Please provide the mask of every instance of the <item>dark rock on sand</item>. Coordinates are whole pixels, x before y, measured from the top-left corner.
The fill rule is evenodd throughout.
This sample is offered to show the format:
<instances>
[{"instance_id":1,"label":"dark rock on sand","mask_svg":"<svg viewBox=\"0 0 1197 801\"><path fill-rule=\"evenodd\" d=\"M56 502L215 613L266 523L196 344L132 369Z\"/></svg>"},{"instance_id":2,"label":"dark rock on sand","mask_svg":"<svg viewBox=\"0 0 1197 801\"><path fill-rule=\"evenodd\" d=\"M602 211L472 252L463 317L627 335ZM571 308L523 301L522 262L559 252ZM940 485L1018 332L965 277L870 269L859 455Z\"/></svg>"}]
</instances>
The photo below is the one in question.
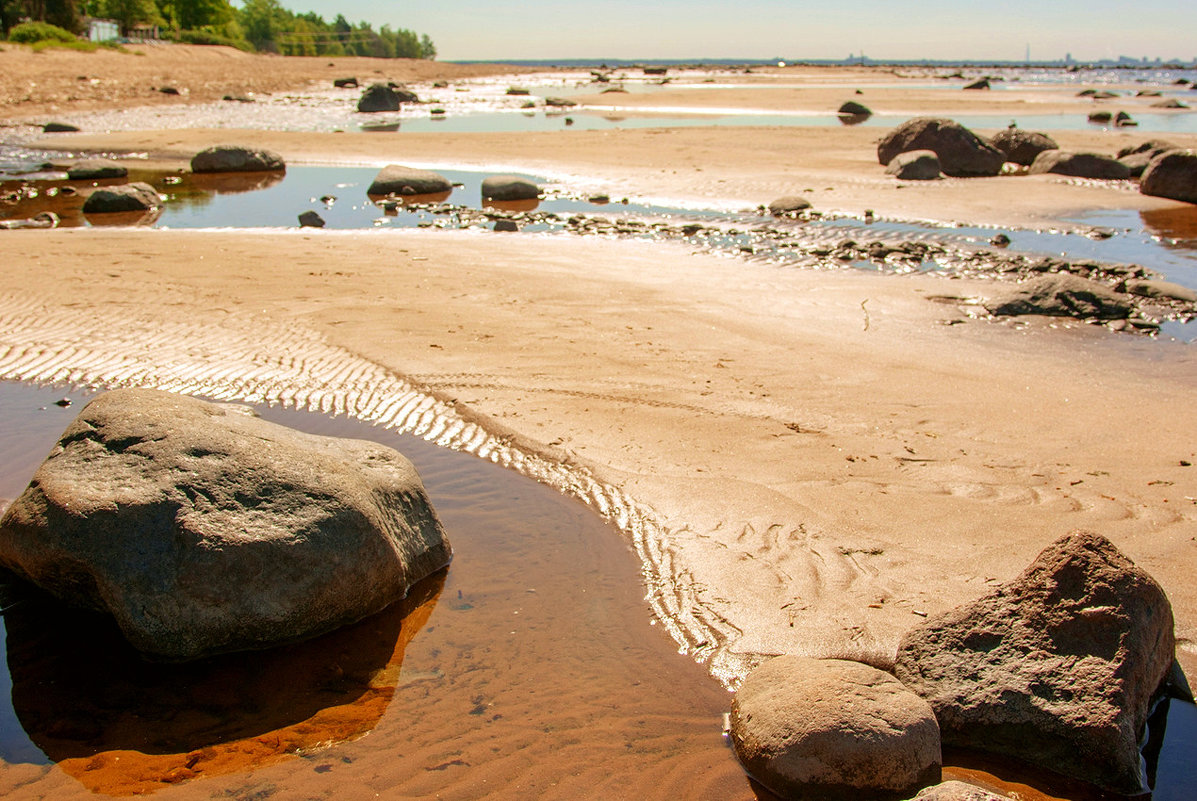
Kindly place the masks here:
<instances>
[{"instance_id":1,"label":"dark rock on sand","mask_svg":"<svg viewBox=\"0 0 1197 801\"><path fill-rule=\"evenodd\" d=\"M66 123L52 121L44 124L42 129L44 133L78 132L80 128L74 125Z\"/></svg>"},{"instance_id":2,"label":"dark rock on sand","mask_svg":"<svg viewBox=\"0 0 1197 801\"><path fill-rule=\"evenodd\" d=\"M873 112L868 107L861 103L854 101L846 101L839 108L836 114L850 116L871 116Z\"/></svg>"},{"instance_id":3,"label":"dark rock on sand","mask_svg":"<svg viewBox=\"0 0 1197 801\"><path fill-rule=\"evenodd\" d=\"M1140 177L1153 159L1160 154L1178 148L1173 143L1162 140L1149 140L1139 145L1125 148L1118 152L1118 160L1130 170L1132 177Z\"/></svg>"},{"instance_id":4,"label":"dark rock on sand","mask_svg":"<svg viewBox=\"0 0 1197 801\"><path fill-rule=\"evenodd\" d=\"M0 564L73 605L111 613L127 639L144 653L173 661L229 651L260 648L317 635L373 614L405 595L411 585L449 563L450 549L413 466L397 452L374 443L308 435L263 421L245 407L217 404L151 390L116 390L93 400L65 432L26 490L0 521Z\"/></svg>"},{"instance_id":5,"label":"dark rock on sand","mask_svg":"<svg viewBox=\"0 0 1197 801\"><path fill-rule=\"evenodd\" d=\"M914 150L898 154L887 166L886 173L902 180L934 180L941 177L941 165L937 154L930 150Z\"/></svg>"},{"instance_id":6,"label":"dark rock on sand","mask_svg":"<svg viewBox=\"0 0 1197 801\"><path fill-rule=\"evenodd\" d=\"M986 78L982 78L967 84L962 88L965 90L987 90L991 88L989 80Z\"/></svg>"},{"instance_id":7,"label":"dark rock on sand","mask_svg":"<svg viewBox=\"0 0 1197 801\"><path fill-rule=\"evenodd\" d=\"M377 175L368 190L368 195L418 195L448 192L452 190L452 183L443 176L435 172L398 165L387 165Z\"/></svg>"},{"instance_id":8,"label":"dark rock on sand","mask_svg":"<svg viewBox=\"0 0 1197 801\"><path fill-rule=\"evenodd\" d=\"M375 83L368 87L363 93L357 105L357 112L369 113L397 111L404 102L413 103L418 102L418 97L413 93L404 89L398 89L384 83Z\"/></svg>"},{"instance_id":9,"label":"dark rock on sand","mask_svg":"<svg viewBox=\"0 0 1197 801\"><path fill-rule=\"evenodd\" d=\"M1186 109L1190 108L1188 105L1174 98L1170 98L1168 99L1155 102L1149 105L1153 108L1176 109Z\"/></svg>"},{"instance_id":10,"label":"dark rock on sand","mask_svg":"<svg viewBox=\"0 0 1197 801\"><path fill-rule=\"evenodd\" d=\"M310 227L323 228L326 224L324 219L315 211L309 210L302 213L298 216L298 221L301 227Z\"/></svg>"},{"instance_id":11,"label":"dark rock on sand","mask_svg":"<svg viewBox=\"0 0 1197 801\"><path fill-rule=\"evenodd\" d=\"M1004 154L1007 161L1030 167L1040 152L1058 149L1058 144L1050 137L1043 133L1014 128L1008 128L1000 131L991 138L990 143Z\"/></svg>"},{"instance_id":12,"label":"dark rock on sand","mask_svg":"<svg viewBox=\"0 0 1197 801\"><path fill-rule=\"evenodd\" d=\"M1000 796L973 785L960 781L953 780L922 789L911 801L1008 801L1009 796Z\"/></svg>"},{"instance_id":13,"label":"dark rock on sand","mask_svg":"<svg viewBox=\"0 0 1197 801\"><path fill-rule=\"evenodd\" d=\"M881 164L888 165L899 153L915 150L931 150L938 156L943 174L955 177L986 176L998 175L1005 160L1004 154L960 124L948 119L923 117L910 120L887 133L878 145L878 159Z\"/></svg>"},{"instance_id":14,"label":"dark rock on sand","mask_svg":"<svg viewBox=\"0 0 1197 801\"><path fill-rule=\"evenodd\" d=\"M1121 289L1131 294L1142 297L1188 303L1197 303L1197 291L1175 283L1159 280L1146 279L1127 281Z\"/></svg>"},{"instance_id":15,"label":"dark rock on sand","mask_svg":"<svg viewBox=\"0 0 1197 801\"><path fill-rule=\"evenodd\" d=\"M235 145L218 145L206 149L196 154L191 161L191 168L194 173L254 172L285 171L285 163L281 155L268 150Z\"/></svg>"},{"instance_id":16,"label":"dark rock on sand","mask_svg":"<svg viewBox=\"0 0 1197 801\"><path fill-rule=\"evenodd\" d=\"M356 77L344 77L342 78L334 79L334 88L355 88L359 87L359 83Z\"/></svg>"},{"instance_id":17,"label":"dark rock on sand","mask_svg":"<svg viewBox=\"0 0 1197 801\"><path fill-rule=\"evenodd\" d=\"M110 159L90 159L77 162L69 166L67 170L67 175L70 180L97 180L127 177L128 172L127 168Z\"/></svg>"},{"instance_id":18,"label":"dark rock on sand","mask_svg":"<svg viewBox=\"0 0 1197 801\"><path fill-rule=\"evenodd\" d=\"M1133 127L1138 125L1138 122L1133 119L1130 114L1124 111L1118 111L1114 118L1114 124L1119 127Z\"/></svg>"},{"instance_id":19,"label":"dark rock on sand","mask_svg":"<svg viewBox=\"0 0 1197 801\"><path fill-rule=\"evenodd\" d=\"M1140 189L1142 194L1193 203L1197 203L1197 151L1189 150L1172 150L1158 155L1152 160L1142 174Z\"/></svg>"},{"instance_id":20,"label":"dark rock on sand","mask_svg":"<svg viewBox=\"0 0 1197 801\"><path fill-rule=\"evenodd\" d=\"M1076 531L1054 542L1017 578L980 599L930 619L902 637L894 674L933 706L946 743L998 752L1125 794L1141 792L1139 743L1152 701L1174 662L1174 644L1172 608L1159 585L1099 534Z\"/></svg>"},{"instance_id":21,"label":"dark rock on sand","mask_svg":"<svg viewBox=\"0 0 1197 801\"><path fill-rule=\"evenodd\" d=\"M161 205L162 199L153 187L142 181L123 185L97 188L86 198L81 210L86 214L95 214L157 210Z\"/></svg>"},{"instance_id":22,"label":"dark rock on sand","mask_svg":"<svg viewBox=\"0 0 1197 801\"><path fill-rule=\"evenodd\" d=\"M1075 177L1098 179L1127 179L1131 177L1129 168L1113 157L1094 153L1076 153L1057 149L1045 151L1039 154L1029 168L1029 174L1040 174L1049 173Z\"/></svg>"},{"instance_id":23,"label":"dark rock on sand","mask_svg":"<svg viewBox=\"0 0 1197 801\"><path fill-rule=\"evenodd\" d=\"M568 99L556 97L546 97L544 100L545 105L551 107L572 107L577 105L577 103Z\"/></svg>"},{"instance_id":24,"label":"dark rock on sand","mask_svg":"<svg viewBox=\"0 0 1197 801\"><path fill-rule=\"evenodd\" d=\"M773 216L778 217L796 214L811 207L811 203L804 198L796 196L786 196L775 199L768 206L768 210Z\"/></svg>"},{"instance_id":25,"label":"dark rock on sand","mask_svg":"<svg viewBox=\"0 0 1197 801\"><path fill-rule=\"evenodd\" d=\"M1106 319L1124 319L1132 312L1132 305L1128 297L1115 292L1106 285L1066 273L1044 275L1018 285L985 306L996 316L1035 315Z\"/></svg>"},{"instance_id":26,"label":"dark rock on sand","mask_svg":"<svg viewBox=\"0 0 1197 801\"><path fill-rule=\"evenodd\" d=\"M941 778L940 733L930 706L888 674L864 664L840 660L822 660L785 655L770 660L751 672L737 692L731 708L730 735L734 750L747 771L762 784L785 799L904 799Z\"/></svg>"},{"instance_id":27,"label":"dark rock on sand","mask_svg":"<svg viewBox=\"0 0 1197 801\"><path fill-rule=\"evenodd\" d=\"M484 200L508 201L537 199L540 194L540 189L534 182L514 176L504 175L488 176L483 180L481 186L481 195Z\"/></svg>"},{"instance_id":28,"label":"dark rock on sand","mask_svg":"<svg viewBox=\"0 0 1197 801\"><path fill-rule=\"evenodd\" d=\"M1089 113L1087 118L1090 123L1109 123L1113 118L1113 112L1103 110Z\"/></svg>"},{"instance_id":29,"label":"dark rock on sand","mask_svg":"<svg viewBox=\"0 0 1197 801\"><path fill-rule=\"evenodd\" d=\"M180 90L178 88L171 86L164 86L157 89L158 92L167 95L177 96L181 94Z\"/></svg>"},{"instance_id":30,"label":"dark rock on sand","mask_svg":"<svg viewBox=\"0 0 1197 801\"><path fill-rule=\"evenodd\" d=\"M525 88L514 87L510 87L506 90L506 94L510 96L529 96L531 91Z\"/></svg>"},{"instance_id":31,"label":"dark rock on sand","mask_svg":"<svg viewBox=\"0 0 1197 801\"><path fill-rule=\"evenodd\" d=\"M506 219L500 219L495 221L493 228L494 232L517 232L520 230L518 225L514 220Z\"/></svg>"},{"instance_id":32,"label":"dark rock on sand","mask_svg":"<svg viewBox=\"0 0 1197 801\"><path fill-rule=\"evenodd\" d=\"M648 75L666 75L669 70L665 67L661 67L647 67L643 68L643 74Z\"/></svg>"}]
</instances>

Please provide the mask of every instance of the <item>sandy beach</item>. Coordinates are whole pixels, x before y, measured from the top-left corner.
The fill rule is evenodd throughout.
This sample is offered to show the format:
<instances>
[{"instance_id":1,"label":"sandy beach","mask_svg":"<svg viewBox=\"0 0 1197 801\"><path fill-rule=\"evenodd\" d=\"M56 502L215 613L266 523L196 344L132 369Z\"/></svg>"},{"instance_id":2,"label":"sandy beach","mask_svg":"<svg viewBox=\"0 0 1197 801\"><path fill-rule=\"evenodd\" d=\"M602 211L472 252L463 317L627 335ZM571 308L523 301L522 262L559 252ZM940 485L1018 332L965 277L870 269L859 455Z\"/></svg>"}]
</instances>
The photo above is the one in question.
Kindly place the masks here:
<instances>
[{"instance_id":1,"label":"sandy beach","mask_svg":"<svg viewBox=\"0 0 1197 801\"><path fill-rule=\"evenodd\" d=\"M654 609L685 647L728 684L764 656L784 653L888 659L907 628L1015 576L1051 540L1080 527L1104 534L1163 585L1174 606L1179 659L1190 676L1197 674L1197 405L1197 356L1192 345L1120 334L1078 322L1039 320L1019 325L969 317L975 301L1000 291L996 281L751 265L681 243L464 231L186 231L66 229L0 232L0 367L8 378L206 388L275 401L329 394L328 407L370 417L396 382L429 399L453 424L422 423L429 438L466 423L485 433L446 441L470 451L510 448L512 467L537 459L553 481L614 517L639 544ZM885 128L779 127L377 135L291 131L155 130L46 135L40 147L147 153L149 163L178 166L207 145L230 140L277 150L292 164L404 164L547 174L582 191L727 208L750 208L797 193L824 211L1004 227L1078 227L1077 215L1104 209L1168 212L1185 206L1107 184L1040 175L896 183L876 161L876 141ZM146 81L186 80L193 100L239 90L265 92L375 69L414 82L466 75L452 65L257 58L245 76L220 81L217 57L155 67L159 54L45 54L17 61L8 47L0 56L0 107L11 122L50 118L60 107L63 76L112 74L144 62ZM586 95L583 102L648 107L825 108L849 99L856 83L898 81L891 72L794 70L743 77L759 89L665 87L650 94ZM866 88L861 98L881 113L995 113L1021 103L1080 114L1093 105L1070 90L1008 89L986 93ZM1110 152L1153 136L1125 129L1053 132L1062 148ZM781 79L823 85L787 89L767 84ZM135 99L116 94L94 100L97 107ZM1197 146L1197 135L1168 135L1180 145ZM19 96L22 81L51 89Z\"/></svg>"}]
</instances>

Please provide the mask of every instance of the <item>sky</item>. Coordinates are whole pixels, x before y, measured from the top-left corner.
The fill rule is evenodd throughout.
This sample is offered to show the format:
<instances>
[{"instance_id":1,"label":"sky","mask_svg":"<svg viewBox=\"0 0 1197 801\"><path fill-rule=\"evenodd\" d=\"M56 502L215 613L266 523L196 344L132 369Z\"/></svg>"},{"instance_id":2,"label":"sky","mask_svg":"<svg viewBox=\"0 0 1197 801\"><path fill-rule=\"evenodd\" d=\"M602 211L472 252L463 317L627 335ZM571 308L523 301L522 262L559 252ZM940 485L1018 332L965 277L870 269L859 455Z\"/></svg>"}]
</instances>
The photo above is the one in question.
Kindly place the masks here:
<instances>
[{"instance_id":1,"label":"sky","mask_svg":"<svg viewBox=\"0 0 1197 801\"><path fill-rule=\"evenodd\" d=\"M1197 3L1192 0L1009 0L1005 3L970 0L649 0L513 0L504 4L491 0L361 0L352 4L327 0L279 0L295 12L315 11L329 21L342 12L348 20L414 30L432 37L441 60L607 58L639 59L664 58L841 59L863 53L873 59L1023 60L1029 47L1032 60L1057 60L1069 53L1077 60L1129 57L1197 60Z\"/></svg>"}]
</instances>

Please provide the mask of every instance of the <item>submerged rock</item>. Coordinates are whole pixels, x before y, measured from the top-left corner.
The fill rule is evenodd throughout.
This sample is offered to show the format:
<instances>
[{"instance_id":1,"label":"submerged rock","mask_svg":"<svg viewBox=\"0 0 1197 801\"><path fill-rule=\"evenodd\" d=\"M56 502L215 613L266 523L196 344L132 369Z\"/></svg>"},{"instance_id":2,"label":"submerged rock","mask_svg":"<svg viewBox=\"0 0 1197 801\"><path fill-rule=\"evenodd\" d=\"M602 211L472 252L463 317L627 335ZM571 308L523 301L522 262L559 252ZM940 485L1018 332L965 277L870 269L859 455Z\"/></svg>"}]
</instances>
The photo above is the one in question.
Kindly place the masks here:
<instances>
[{"instance_id":1,"label":"submerged rock","mask_svg":"<svg viewBox=\"0 0 1197 801\"><path fill-rule=\"evenodd\" d=\"M40 212L30 218L22 219L0 220L0 230L35 229L49 229L56 228L60 222L58 215L52 212Z\"/></svg>"},{"instance_id":2,"label":"submerged rock","mask_svg":"<svg viewBox=\"0 0 1197 801\"><path fill-rule=\"evenodd\" d=\"M420 102L415 94L405 89L381 83L376 83L369 86L363 93L357 104L357 111L364 113L389 112L399 110L402 103L413 103Z\"/></svg>"},{"instance_id":3,"label":"submerged rock","mask_svg":"<svg viewBox=\"0 0 1197 801\"><path fill-rule=\"evenodd\" d=\"M281 155L269 150L237 145L217 145L199 152L192 159L190 165L193 173L256 172L285 171L285 163Z\"/></svg>"},{"instance_id":4,"label":"submerged rock","mask_svg":"<svg viewBox=\"0 0 1197 801\"><path fill-rule=\"evenodd\" d=\"M1117 293L1107 285L1065 273L1042 276L1018 285L1000 298L986 304L990 313L999 316L1038 315L1106 319L1123 319L1129 316L1133 307L1128 297Z\"/></svg>"},{"instance_id":5,"label":"submerged rock","mask_svg":"<svg viewBox=\"0 0 1197 801\"><path fill-rule=\"evenodd\" d=\"M841 660L823 660L781 655L763 664L746 678L732 703L730 736L738 758L753 777L782 798L835 800L896 799L908 797L920 788L940 780L941 757L939 730L929 705L888 674L864 664Z\"/></svg>"},{"instance_id":6,"label":"submerged rock","mask_svg":"<svg viewBox=\"0 0 1197 801\"><path fill-rule=\"evenodd\" d=\"M1008 797L995 794L976 786L960 781L953 780L944 782L921 790L911 801L1008 801Z\"/></svg>"},{"instance_id":7,"label":"submerged rock","mask_svg":"<svg viewBox=\"0 0 1197 801\"><path fill-rule=\"evenodd\" d=\"M932 704L946 743L998 752L1125 794L1141 793L1139 743L1152 701L1174 662L1173 611L1159 585L1099 534L1077 531L1054 542L1019 576L983 598L934 617L902 637L894 675Z\"/></svg>"},{"instance_id":8,"label":"submerged rock","mask_svg":"<svg viewBox=\"0 0 1197 801\"><path fill-rule=\"evenodd\" d=\"M1008 128L1000 131L990 139L991 143L1005 155L1007 161L1026 166L1030 166L1041 152L1058 149L1058 144L1046 134L1014 128Z\"/></svg>"},{"instance_id":9,"label":"submerged rock","mask_svg":"<svg viewBox=\"0 0 1197 801\"><path fill-rule=\"evenodd\" d=\"M395 451L372 443L304 434L261 420L245 407L211 403L159 391L113 390L91 402L69 426L29 486L0 520L0 564L70 604L110 613L128 640L143 653L170 660L187 660L221 652L261 648L318 635L377 612L406 594L410 586L450 562L450 547L412 464Z\"/></svg>"},{"instance_id":10,"label":"submerged rock","mask_svg":"<svg viewBox=\"0 0 1197 801\"><path fill-rule=\"evenodd\" d=\"M398 165L386 165L376 176L368 190L367 195L379 196L391 194L396 195L414 195L435 194L452 191L452 184L448 179L436 172Z\"/></svg>"},{"instance_id":11,"label":"submerged rock","mask_svg":"<svg viewBox=\"0 0 1197 801\"><path fill-rule=\"evenodd\" d=\"M151 185L141 182L135 182L129 184L97 188L86 198L81 210L86 214L96 214L126 212L147 211L159 208L163 199Z\"/></svg>"},{"instance_id":12,"label":"submerged rock","mask_svg":"<svg viewBox=\"0 0 1197 801\"><path fill-rule=\"evenodd\" d=\"M1005 159L1004 154L963 126L949 119L923 117L910 120L887 133L878 144L878 161L887 167L898 154L914 150L931 150L938 156L943 174L954 177L991 176L999 174Z\"/></svg>"},{"instance_id":13,"label":"submerged rock","mask_svg":"<svg viewBox=\"0 0 1197 801\"><path fill-rule=\"evenodd\" d=\"M839 107L837 114L844 116L871 116L873 112L868 107L861 103L854 101L847 101Z\"/></svg>"}]
</instances>

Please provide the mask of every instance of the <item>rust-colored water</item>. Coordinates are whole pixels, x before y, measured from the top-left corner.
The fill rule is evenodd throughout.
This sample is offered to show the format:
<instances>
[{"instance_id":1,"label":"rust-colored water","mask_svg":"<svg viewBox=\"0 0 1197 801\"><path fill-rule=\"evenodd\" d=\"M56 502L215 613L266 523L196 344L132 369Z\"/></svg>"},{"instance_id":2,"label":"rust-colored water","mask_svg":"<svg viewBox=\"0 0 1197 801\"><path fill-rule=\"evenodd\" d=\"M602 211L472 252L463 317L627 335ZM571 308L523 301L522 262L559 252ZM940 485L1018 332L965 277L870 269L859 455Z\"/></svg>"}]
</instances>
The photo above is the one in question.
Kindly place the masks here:
<instances>
[{"instance_id":1,"label":"rust-colored water","mask_svg":"<svg viewBox=\"0 0 1197 801\"><path fill-rule=\"evenodd\" d=\"M449 572L423 583L405 605L308 644L188 666L152 666L130 652L101 622L22 596L6 615L13 709L24 732L5 731L0 739L0 798L62 799L154 793L157 798L622 798L751 799L757 796L720 734L729 696L650 622L635 558L618 533L585 507L508 470L385 431L297 412L266 410L264 416L309 431L376 438L399 448L417 463L456 550ZM12 498L85 399L79 392L73 410L47 405L62 394L9 384L0 391L5 418L0 445L6 461L0 496ZM16 725L0 710L0 726Z\"/></svg>"}]
</instances>

